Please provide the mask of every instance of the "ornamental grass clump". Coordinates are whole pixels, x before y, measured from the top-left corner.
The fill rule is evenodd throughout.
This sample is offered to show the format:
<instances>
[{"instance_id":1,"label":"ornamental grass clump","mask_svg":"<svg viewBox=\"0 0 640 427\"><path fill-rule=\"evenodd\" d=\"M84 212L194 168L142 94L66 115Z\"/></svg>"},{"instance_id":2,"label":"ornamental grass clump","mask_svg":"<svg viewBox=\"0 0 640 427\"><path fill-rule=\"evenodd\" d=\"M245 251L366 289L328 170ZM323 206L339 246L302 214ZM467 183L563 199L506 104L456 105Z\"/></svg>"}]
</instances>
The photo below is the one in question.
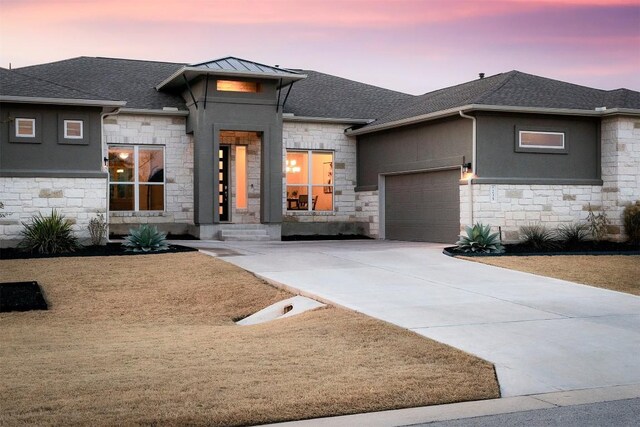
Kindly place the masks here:
<instances>
[{"instance_id":1,"label":"ornamental grass clump","mask_svg":"<svg viewBox=\"0 0 640 427\"><path fill-rule=\"evenodd\" d=\"M166 233L161 232L154 226L150 226L146 224L142 224L136 229L130 229L129 234L125 238L123 244L126 248L126 252L151 252L168 250L169 246L166 240Z\"/></svg>"},{"instance_id":2,"label":"ornamental grass clump","mask_svg":"<svg viewBox=\"0 0 640 427\"><path fill-rule=\"evenodd\" d=\"M630 205L625 208L623 214L623 218L625 231L628 236L630 243L635 244L640 244L640 200L635 202L635 204Z\"/></svg>"},{"instance_id":3,"label":"ornamental grass clump","mask_svg":"<svg viewBox=\"0 0 640 427\"><path fill-rule=\"evenodd\" d=\"M573 223L569 224L563 224L559 226L556 232L557 240L564 245L570 246L574 246L586 241L589 236L589 226L585 223Z\"/></svg>"},{"instance_id":4,"label":"ornamental grass clump","mask_svg":"<svg viewBox=\"0 0 640 427\"><path fill-rule=\"evenodd\" d=\"M534 249L539 250L549 250L558 248L558 242L554 233L541 224L531 224L529 225L520 227L520 239L521 243Z\"/></svg>"},{"instance_id":5,"label":"ornamental grass clump","mask_svg":"<svg viewBox=\"0 0 640 427\"><path fill-rule=\"evenodd\" d=\"M500 253L504 252L504 248L499 239L499 233L491 233L491 227L477 222L473 227L469 226L465 227L466 236L460 234L460 240L456 244L456 250L460 252L471 253Z\"/></svg>"},{"instance_id":6,"label":"ornamental grass clump","mask_svg":"<svg viewBox=\"0 0 640 427\"><path fill-rule=\"evenodd\" d=\"M22 223L24 228L21 232L22 240L17 247L28 252L36 252L42 254L56 254L69 252L73 252L80 247L77 239L73 234L71 222L55 210L52 210L51 216L44 217L40 212L37 216L33 216L30 224Z\"/></svg>"}]
</instances>

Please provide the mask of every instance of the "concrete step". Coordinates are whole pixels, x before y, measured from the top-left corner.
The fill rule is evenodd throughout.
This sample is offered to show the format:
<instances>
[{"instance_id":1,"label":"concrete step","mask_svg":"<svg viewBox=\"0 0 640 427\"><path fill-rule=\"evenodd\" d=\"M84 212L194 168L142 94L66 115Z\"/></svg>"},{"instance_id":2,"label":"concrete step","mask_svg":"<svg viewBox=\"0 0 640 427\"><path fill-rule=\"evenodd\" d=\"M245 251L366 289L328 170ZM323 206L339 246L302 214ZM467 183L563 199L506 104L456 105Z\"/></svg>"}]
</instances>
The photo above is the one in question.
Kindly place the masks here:
<instances>
[{"instance_id":1,"label":"concrete step","mask_svg":"<svg viewBox=\"0 0 640 427\"><path fill-rule=\"evenodd\" d=\"M242 224L228 224L230 225L225 225L223 229L219 230L218 237L220 241L266 241L270 239L266 229L260 228L260 224L248 224L249 226Z\"/></svg>"},{"instance_id":2,"label":"concrete step","mask_svg":"<svg viewBox=\"0 0 640 427\"><path fill-rule=\"evenodd\" d=\"M251 234L262 235L266 235L267 231L263 229L222 229L221 231L220 229L220 234L224 235L243 234L247 235Z\"/></svg>"},{"instance_id":3,"label":"concrete step","mask_svg":"<svg viewBox=\"0 0 640 427\"><path fill-rule=\"evenodd\" d=\"M219 240L224 241L269 241L272 239L267 235L238 235L230 236L226 235L224 236L220 236Z\"/></svg>"}]
</instances>

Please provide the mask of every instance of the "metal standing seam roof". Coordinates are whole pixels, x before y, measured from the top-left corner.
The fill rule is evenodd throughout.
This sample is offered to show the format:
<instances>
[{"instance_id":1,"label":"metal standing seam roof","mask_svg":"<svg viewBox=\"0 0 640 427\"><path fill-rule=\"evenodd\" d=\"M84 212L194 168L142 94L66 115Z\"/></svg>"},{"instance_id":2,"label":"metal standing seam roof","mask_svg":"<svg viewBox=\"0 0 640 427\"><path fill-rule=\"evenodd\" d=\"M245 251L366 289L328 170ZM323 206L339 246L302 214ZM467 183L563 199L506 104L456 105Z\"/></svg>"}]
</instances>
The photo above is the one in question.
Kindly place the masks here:
<instances>
[{"instance_id":1,"label":"metal standing seam roof","mask_svg":"<svg viewBox=\"0 0 640 427\"><path fill-rule=\"evenodd\" d=\"M277 67L274 67L230 56L224 58L196 64L190 65L187 68L201 68L222 71L237 72L260 73L269 73L285 75L294 74L301 74L294 71Z\"/></svg>"},{"instance_id":2,"label":"metal standing seam roof","mask_svg":"<svg viewBox=\"0 0 640 427\"><path fill-rule=\"evenodd\" d=\"M182 87L187 82L195 78L204 74L217 74L238 77L260 78L267 79L280 79L282 85L286 85L292 82L306 78L306 75L290 70L266 65L233 57L226 57L211 61L184 66L155 86L157 90L166 89L170 90Z\"/></svg>"}]
</instances>

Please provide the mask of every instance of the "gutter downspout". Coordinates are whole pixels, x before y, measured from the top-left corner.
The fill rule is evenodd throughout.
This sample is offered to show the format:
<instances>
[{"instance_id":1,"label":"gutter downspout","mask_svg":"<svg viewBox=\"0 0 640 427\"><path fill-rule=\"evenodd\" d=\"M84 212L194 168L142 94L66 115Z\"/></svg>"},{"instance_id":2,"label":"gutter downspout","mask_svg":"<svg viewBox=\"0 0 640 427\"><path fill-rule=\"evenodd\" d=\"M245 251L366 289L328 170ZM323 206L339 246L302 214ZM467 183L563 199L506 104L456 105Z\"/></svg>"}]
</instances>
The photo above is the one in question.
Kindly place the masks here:
<instances>
[{"instance_id":1,"label":"gutter downspout","mask_svg":"<svg viewBox=\"0 0 640 427\"><path fill-rule=\"evenodd\" d=\"M101 147L103 156L101 168L104 171L108 172L108 168L105 164L105 160L103 159L108 159L108 150L106 146L104 126L104 119L109 116L113 115L117 115L120 113L122 106L110 112L101 113L100 119L101 129ZM108 241L109 231L109 178L107 175L106 196L106 210L105 214L106 234L106 238Z\"/></svg>"},{"instance_id":2,"label":"gutter downspout","mask_svg":"<svg viewBox=\"0 0 640 427\"><path fill-rule=\"evenodd\" d=\"M461 109L458 114L464 118L472 120L472 174L476 174L477 140L477 122L475 116L465 115ZM470 214L469 223L472 227L474 223L474 216L473 193L473 180L471 176L468 180L469 192L469 208Z\"/></svg>"}]
</instances>

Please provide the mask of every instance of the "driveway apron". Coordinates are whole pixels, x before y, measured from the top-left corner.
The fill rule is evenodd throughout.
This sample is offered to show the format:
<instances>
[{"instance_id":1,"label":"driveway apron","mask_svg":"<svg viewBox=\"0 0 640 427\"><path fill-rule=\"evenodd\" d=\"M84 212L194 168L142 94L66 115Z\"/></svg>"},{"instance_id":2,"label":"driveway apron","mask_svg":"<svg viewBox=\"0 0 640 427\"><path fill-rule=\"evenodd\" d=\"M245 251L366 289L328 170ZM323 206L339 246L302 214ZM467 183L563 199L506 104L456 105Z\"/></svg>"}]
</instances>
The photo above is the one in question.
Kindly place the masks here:
<instances>
[{"instance_id":1,"label":"driveway apron","mask_svg":"<svg viewBox=\"0 0 640 427\"><path fill-rule=\"evenodd\" d=\"M400 326L476 355L495 364L503 396L511 396L640 383L640 297L452 258L442 254L442 245L434 244L362 240L358 241L287 242L185 242L222 255L224 259L269 280L297 289L307 295L314 296Z\"/></svg>"}]
</instances>

